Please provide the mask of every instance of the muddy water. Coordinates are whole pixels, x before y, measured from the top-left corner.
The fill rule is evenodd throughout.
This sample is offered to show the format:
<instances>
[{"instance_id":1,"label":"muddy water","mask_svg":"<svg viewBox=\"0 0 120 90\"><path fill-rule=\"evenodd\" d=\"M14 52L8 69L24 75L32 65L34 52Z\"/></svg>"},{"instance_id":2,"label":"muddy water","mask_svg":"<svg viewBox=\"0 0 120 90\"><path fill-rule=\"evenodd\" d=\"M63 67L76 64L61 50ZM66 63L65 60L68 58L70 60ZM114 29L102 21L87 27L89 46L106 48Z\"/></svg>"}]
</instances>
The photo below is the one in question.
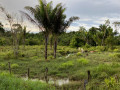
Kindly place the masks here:
<instances>
[{"instance_id":1,"label":"muddy water","mask_svg":"<svg viewBox=\"0 0 120 90\"><path fill-rule=\"evenodd\" d=\"M70 82L69 78L60 79L56 79L50 78L49 79L48 83L50 84L54 84L60 86L67 84L71 83ZM34 79L30 79L29 80L34 81L47 82L44 80ZM25 81L29 79L27 78L23 78L24 81L25 79Z\"/></svg>"}]
</instances>

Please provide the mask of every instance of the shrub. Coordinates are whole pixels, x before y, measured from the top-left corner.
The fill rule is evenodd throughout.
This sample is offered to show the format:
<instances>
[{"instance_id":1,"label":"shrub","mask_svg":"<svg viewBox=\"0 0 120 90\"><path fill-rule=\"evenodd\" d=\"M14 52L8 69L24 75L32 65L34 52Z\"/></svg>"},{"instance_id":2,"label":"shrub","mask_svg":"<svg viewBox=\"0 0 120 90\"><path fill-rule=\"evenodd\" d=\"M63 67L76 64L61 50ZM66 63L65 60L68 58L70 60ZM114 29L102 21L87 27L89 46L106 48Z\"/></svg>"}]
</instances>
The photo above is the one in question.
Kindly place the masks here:
<instances>
[{"instance_id":1,"label":"shrub","mask_svg":"<svg viewBox=\"0 0 120 90\"><path fill-rule=\"evenodd\" d=\"M119 52L119 49L114 49L114 52Z\"/></svg>"},{"instance_id":2,"label":"shrub","mask_svg":"<svg viewBox=\"0 0 120 90\"><path fill-rule=\"evenodd\" d=\"M115 74L117 72L113 69L112 65L102 64L101 64L96 67L98 68L94 68L94 72L95 71L93 76L98 77L100 76L102 72L105 72L108 76L111 75Z\"/></svg>"},{"instance_id":3,"label":"shrub","mask_svg":"<svg viewBox=\"0 0 120 90\"><path fill-rule=\"evenodd\" d=\"M78 63L82 65L85 65L89 63L89 60L88 60L84 58L81 58L77 60Z\"/></svg>"},{"instance_id":4,"label":"shrub","mask_svg":"<svg viewBox=\"0 0 120 90\"><path fill-rule=\"evenodd\" d=\"M90 45L86 43L85 46L85 48L90 48L91 46Z\"/></svg>"},{"instance_id":5,"label":"shrub","mask_svg":"<svg viewBox=\"0 0 120 90\"><path fill-rule=\"evenodd\" d=\"M109 57L114 58L120 58L120 53L116 53L112 54L109 54Z\"/></svg>"},{"instance_id":6,"label":"shrub","mask_svg":"<svg viewBox=\"0 0 120 90\"><path fill-rule=\"evenodd\" d=\"M75 55L80 56L82 56L82 54L83 53L79 52Z\"/></svg>"},{"instance_id":7,"label":"shrub","mask_svg":"<svg viewBox=\"0 0 120 90\"><path fill-rule=\"evenodd\" d=\"M11 68L18 68L20 66L17 64L13 64L12 63Z\"/></svg>"},{"instance_id":8,"label":"shrub","mask_svg":"<svg viewBox=\"0 0 120 90\"><path fill-rule=\"evenodd\" d=\"M106 51L107 48L103 46L97 46L96 49L98 51Z\"/></svg>"},{"instance_id":9,"label":"shrub","mask_svg":"<svg viewBox=\"0 0 120 90\"><path fill-rule=\"evenodd\" d=\"M71 80L77 81L82 80L87 78L86 73L82 72L78 72L76 73L70 77L70 81Z\"/></svg>"},{"instance_id":10,"label":"shrub","mask_svg":"<svg viewBox=\"0 0 120 90\"><path fill-rule=\"evenodd\" d=\"M14 55L14 53L12 52L10 52L6 54L4 58L5 59L11 59L15 58Z\"/></svg>"},{"instance_id":11,"label":"shrub","mask_svg":"<svg viewBox=\"0 0 120 90\"><path fill-rule=\"evenodd\" d=\"M6 64L2 63L1 62L0 67L5 68L6 66Z\"/></svg>"},{"instance_id":12,"label":"shrub","mask_svg":"<svg viewBox=\"0 0 120 90\"><path fill-rule=\"evenodd\" d=\"M73 47L80 47L84 45L85 45L85 41L77 37L73 37L70 42L70 46Z\"/></svg>"},{"instance_id":13,"label":"shrub","mask_svg":"<svg viewBox=\"0 0 120 90\"><path fill-rule=\"evenodd\" d=\"M99 73L101 74L97 77L100 79L104 79L108 77L108 76L106 72L101 72L103 73Z\"/></svg>"},{"instance_id":14,"label":"shrub","mask_svg":"<svg viewBox=\"0 0 120 90\"><path fill-rule=\"evenodd\" d=\"M72 61L68 61L68 62L61 64L60 67L62 69L67 69L75 65L73 63Z\"/></svg>"},{"instance_id":15,"label":"shrub","mask_svg":"<svg viewBox=\"0 0 120 90\"><path fill-rule=\"evenodd\" d=\"M110 88L115 86L116 82L115 78L111 77L110 79L106 79L104 80L107 87Z\"/></svg>"},{"instance_id":16,"label":"shrub","mask_svg":"<svg viewBox=\"0 0 120 90\"><path fill-rule=\"evenodd\" d=\"M65 55L70 53L69 50L59 50L59 52L61 55Z\"/></svg>"},{"instance_id":17,"label":"shrub","mask_svg":"<svg viewBox=\"0 0 120 90\"><path fill-rule=\"evenodd\" d=\"M120 53L116 53L115 55L114 53L114 56L120 58Z\"/></svg>"},{"instance_id":18,"label":"shrub","mask_svg":"<svg viewBox=\"0 0 120 90\"><path fill-rule=\"evenodd\" d=\"M51 55L47 57L49 58L47 59L51 59L55 58Z\"/></svg>"}]
</instances>

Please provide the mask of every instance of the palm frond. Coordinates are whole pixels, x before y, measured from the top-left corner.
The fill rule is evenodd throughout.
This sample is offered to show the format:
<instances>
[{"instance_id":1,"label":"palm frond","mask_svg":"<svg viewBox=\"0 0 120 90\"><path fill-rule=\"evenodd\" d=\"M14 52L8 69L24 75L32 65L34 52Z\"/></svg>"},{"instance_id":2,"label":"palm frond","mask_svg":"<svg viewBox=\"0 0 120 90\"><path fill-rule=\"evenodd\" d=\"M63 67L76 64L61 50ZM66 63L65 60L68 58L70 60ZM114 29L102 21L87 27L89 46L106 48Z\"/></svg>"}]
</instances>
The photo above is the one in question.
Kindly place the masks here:
<instances>
[{"instance_id":1,"label":"palm frond","mask_svg":"<svg viewBox=\"0 0 120 90\"><path fill-rule=\"evenodd\" d=\"M27 6L24 8L29 11L30 11L30 13L34 15L36 12L36 11L33 7Z\"/></svg>"}]
</instances>

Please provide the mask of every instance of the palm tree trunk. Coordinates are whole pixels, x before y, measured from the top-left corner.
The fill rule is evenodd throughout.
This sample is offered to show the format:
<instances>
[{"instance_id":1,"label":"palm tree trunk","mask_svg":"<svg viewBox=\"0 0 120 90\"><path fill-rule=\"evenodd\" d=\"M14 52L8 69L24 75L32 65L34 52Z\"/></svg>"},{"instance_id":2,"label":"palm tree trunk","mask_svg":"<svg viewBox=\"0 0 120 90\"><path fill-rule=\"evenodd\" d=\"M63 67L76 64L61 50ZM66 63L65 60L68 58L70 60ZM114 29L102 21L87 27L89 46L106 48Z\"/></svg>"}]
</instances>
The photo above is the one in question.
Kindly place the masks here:
<instances>
[{"instance_id":1,"label":"palm tree trunk","mask_svg":"<svg viewBox=\"0 0 120 90\"><path fill-rule=\"evenodd\" d=\"M54 46L54 58L56 58L56 54L57 48L57 37L55 37Z\"/></svg>"},{"instance_id":2,"label":"palm tree trunk","mask_svg":"<svg viewBox=\"0 0 120 90\"><path fill-rule=\"evenodd\" d=\"M48 35L45 35L45 60L47 60L47 49L48 39Z\"/></svg>"},{"instance_id":3,"label":"palm tree trunk","mask_svg":"<svg viewBox=\"0 0 120 90\"><path fill-rule=\"evenodd\" d=\"M52 37L50 41L50 47L52 51Z\"/></svg>"},{"instance_id":4,"label":"palm tree trunk","mask_svg":"<svg viewBox=\"0 0 120 90\"><path fill-rule=\"evenodd\" d=\"M25 37L23 37L23 50L25 50Z\"/></svg>"}]
</instances>

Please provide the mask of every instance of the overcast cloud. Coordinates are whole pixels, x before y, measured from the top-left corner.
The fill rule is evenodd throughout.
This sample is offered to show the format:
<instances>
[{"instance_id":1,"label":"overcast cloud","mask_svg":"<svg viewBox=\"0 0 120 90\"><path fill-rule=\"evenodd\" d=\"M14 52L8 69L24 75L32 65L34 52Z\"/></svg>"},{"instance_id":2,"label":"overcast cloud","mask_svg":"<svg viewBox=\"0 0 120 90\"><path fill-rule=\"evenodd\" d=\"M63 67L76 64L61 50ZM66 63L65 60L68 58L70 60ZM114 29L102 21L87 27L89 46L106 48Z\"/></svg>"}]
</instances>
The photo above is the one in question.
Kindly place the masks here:
<instances>
[{"instance_id":1,"label":"overcast cloud","mask_svg":"<svg viewBox=\"0 0 120 90\"><path fill-rule=\"evenodd\" d=\"M80 18L81 19L77 22L73 23L71 27L67 30L70 31L77 31L79 28L79 26L84 26L88 29L93 26L99 27L98 26L100 25L98 24L103 24L106 19L108 19L112 22L116 21L120 21L120 0L52 0L53 2L54 7L57 3L58 3L62 2L65 6L67 8L66 13L68 17L68 18L72 16L79 16ZM17 12L19 10L24 10L24 7L27 6L33 6L33 7L38 4L38 0L0 0L0 4L5 7L8 11L16 13L14 12ZM28 24L28 30L31 30L31 32L37 32L40 31L29 23ZM4 23L4 24L6 23L3 19L2 14L0 17L1 20L0 21ZM51 0L47 0L47 2L51 1Z\"/></svg>"}]
</instances>

